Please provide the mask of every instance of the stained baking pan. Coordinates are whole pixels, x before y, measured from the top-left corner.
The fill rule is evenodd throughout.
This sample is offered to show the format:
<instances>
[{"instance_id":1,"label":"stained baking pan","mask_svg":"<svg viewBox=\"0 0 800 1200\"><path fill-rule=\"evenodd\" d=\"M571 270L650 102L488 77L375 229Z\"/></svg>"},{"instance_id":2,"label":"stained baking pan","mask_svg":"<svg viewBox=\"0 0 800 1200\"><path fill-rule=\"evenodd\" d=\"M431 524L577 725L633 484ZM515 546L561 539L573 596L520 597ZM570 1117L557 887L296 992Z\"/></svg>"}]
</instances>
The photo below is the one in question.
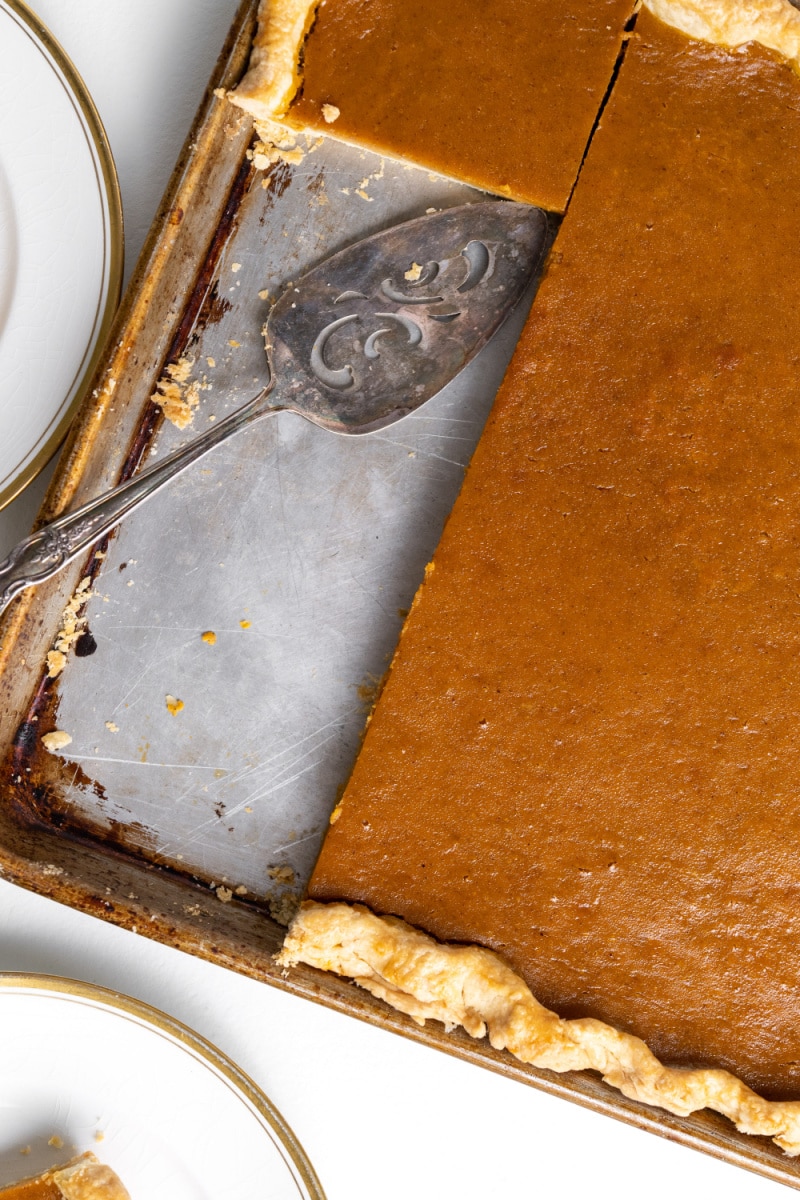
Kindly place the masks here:
<instances>
[{"instance_id":1,"label":"stained baking pan","mask_svg":"<svg viewBox=\"0 0 800 1200\"><path fill-rule=\"evenodd\" d=\"M766 1139L748 1139L710 1112L684 1120L630 1101L589 1074L560 1076L525 1066L462 1033L420 1027L348 983L303 967L284 977L272 960L312 867L410 602L430 559L524 319L524 304L485 351L441 395L395 426L361 438L337 438L287 413L266 420L172 483L84 560L20 599L5 615L0 651L1 743L0 869L6 878L67 904L797 1187L799 1168ZM465 185L324 139L309 141L301 161L254 168L250 120L214 93L233 85L245 66L256 6L248 1L234 24L47 499L43 517L74 507L201 431L256 391L265 371L261 330L271 300L308 268L360 237L430 210L484 197ZM190 427L177 430L150 399L171 364L195 403ZM41 738L56 729L72 741L50 754ZM48 655L58 642L69 647L63 669Z\"/></svg>"}]
</instances>

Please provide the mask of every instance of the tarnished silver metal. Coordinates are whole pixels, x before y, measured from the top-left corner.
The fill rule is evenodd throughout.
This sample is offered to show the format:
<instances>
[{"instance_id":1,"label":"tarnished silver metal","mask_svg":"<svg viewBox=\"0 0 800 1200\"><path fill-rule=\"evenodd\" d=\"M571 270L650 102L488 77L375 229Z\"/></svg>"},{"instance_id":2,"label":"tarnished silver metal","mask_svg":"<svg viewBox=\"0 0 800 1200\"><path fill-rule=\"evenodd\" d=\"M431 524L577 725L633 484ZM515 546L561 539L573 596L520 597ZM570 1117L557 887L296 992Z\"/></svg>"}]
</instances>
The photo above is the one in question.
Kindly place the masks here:
<instances>
[{"instance_id":1,"label":"tarnished silver metal","mask_svg":"<svg viewBox=\"0 0 800 1200\"><path fill-rule=\"evenodd\" d=\"M270 412L291 411L337 434L360 434L378 430L419 408L457 375L494 334L522 295L543 254L547 229L544 213L525 204L486 202L436 212L380 232L337 253L290 286L271 310L264 330L270 382L254 398L174 454L115 489L47 525L19 544L0 566L0 611L25 588L49 579L173 478L221 443Z\"/></svg>"},{"instance_id":2,"label":"tarnished silver metal","mask_svg":"<svg viewBox=\"0 0 800 1200\"><path fill-rule=\"evenodd\" d=\"M541 258L547 223L542 211L517 203L485 202L427 215L360 241L311 271L286 292L272 310L266 328L267 349L277 381L269 405L289 409L329 429L342 433L363 433L381 428L408 414L442 389L483 347L516 303Z\"/></svg>"}]
</instances>

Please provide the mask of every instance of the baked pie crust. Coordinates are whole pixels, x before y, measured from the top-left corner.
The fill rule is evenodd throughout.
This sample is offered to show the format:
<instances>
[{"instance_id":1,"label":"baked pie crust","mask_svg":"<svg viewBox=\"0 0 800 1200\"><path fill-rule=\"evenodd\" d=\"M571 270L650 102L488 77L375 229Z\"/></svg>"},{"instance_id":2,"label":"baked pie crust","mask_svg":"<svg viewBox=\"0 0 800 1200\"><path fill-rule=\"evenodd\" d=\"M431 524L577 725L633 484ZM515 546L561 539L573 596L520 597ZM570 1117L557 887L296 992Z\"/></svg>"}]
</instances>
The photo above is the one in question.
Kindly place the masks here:
<instances>
[{"instance_id":1,"label":"baked pie crust","mask_svg":"<svg viewBox=\"0 0 800 1200\"><path fill-rule=\"evenodd\" d=\"M645 0L646 7L664 22L693 38L713 44L735 48L750 43L757 43L778 53L790 61L795 69L800 71L800 12L787 0Z\"/></svg>"},{"instance_id":2,"label":"baked pie crust","mask_svg":"<svg viewBox=\"0 0 800 1200\"><path fill-rule=\"evenodd\" d=\"M422 1025L429 1019L441 1021L449 1031L459 1025L475 1038L487 1036L494 1049L509 1051L522 1062L556 1072L597 1070L605 1081L630 1098L684 1116L708 1107L728 1117L742 1133L768 1136L790 1156L800 1155L800 1101L772 1102L761 1098L726 1070L671 1068L661 1065L642 1040L592 1018L564 1020L537 1002L524 981L495 954L477 946L442 945L397 918L378 917L362 906L338 903L322 904L306 901L295 919L277 961L290 968L300 962L353 979L357 984Z\"/></svg>"}]
</instances>

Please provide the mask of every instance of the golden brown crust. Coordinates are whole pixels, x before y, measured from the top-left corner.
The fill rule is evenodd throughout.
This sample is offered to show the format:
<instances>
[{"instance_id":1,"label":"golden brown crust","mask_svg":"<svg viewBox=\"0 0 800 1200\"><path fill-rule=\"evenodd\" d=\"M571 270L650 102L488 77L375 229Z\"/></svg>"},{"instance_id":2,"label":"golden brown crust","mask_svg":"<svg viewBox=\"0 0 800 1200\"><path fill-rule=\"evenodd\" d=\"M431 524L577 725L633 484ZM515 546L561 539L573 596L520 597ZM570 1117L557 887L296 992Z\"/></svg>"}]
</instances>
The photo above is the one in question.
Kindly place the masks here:
<instances>
[{"instance_id":1,"label":"golden brown crust","mask_svg":"<svg viewBox=\"0 0 800 1200\"><path fill-rule=\"evenodd\" d=\"M299 66L300 54L305 38L313 23L319 0L262 0L259 8L257 32L254 39L248 71L235 90L228 93L228 98L234 103L254 115L257 119L266 121L283 115L297 92L301 81Z\"/></svg>"},{"instance_id":2,"label":"golden brown crust","mask_svg":"<svg viewBox=\"0 0 800 1200\"><path fill-rule=\"evenodd\" d=\"M130 1195L111 1168L97 1161L94 1155L88 1153L54 1172L53 1178L65 1200L130 1200Z\"/></svg>"},{"instance_id":3,"label":"golden brown crust","mask_svg":"<svg viewBox=\"0 0 800 1200\"><path fill-rule=\"evenodd\" d=\"M661 1065L642 1040L595 1019L564 1020L537 1002L523 980L494 953L476 946L443 945L397 918L377 916L361 905L311 903L305 902L291 927L278 961L289 968L300 962L347 977L423 1025L427 1019L440 1020L449 1030L460 1024L473 1038L487 1036L495 1049L507 1049L524 1063L559 1072L589 1069L599 1071L605 1081L633 1099L684 1116L708 1107L728 1117L742 1133L768 1136L790 1156L800 1154L800 1102L773 1102L761 1098L728 1071L709 1069L674 1069Z\"/></svg>"},{"instance_id":4,"label":"golden brown crust","mask_svg":"<svg viewBox=\"0 0 800 1200\"><path fill-rule=\"evenodd\" d=\"M787 0L645 0L646 7L661 20L695 39L733 48L755 41L781 54L800 72L800 12Z\"/></svg>"}]
</instances>

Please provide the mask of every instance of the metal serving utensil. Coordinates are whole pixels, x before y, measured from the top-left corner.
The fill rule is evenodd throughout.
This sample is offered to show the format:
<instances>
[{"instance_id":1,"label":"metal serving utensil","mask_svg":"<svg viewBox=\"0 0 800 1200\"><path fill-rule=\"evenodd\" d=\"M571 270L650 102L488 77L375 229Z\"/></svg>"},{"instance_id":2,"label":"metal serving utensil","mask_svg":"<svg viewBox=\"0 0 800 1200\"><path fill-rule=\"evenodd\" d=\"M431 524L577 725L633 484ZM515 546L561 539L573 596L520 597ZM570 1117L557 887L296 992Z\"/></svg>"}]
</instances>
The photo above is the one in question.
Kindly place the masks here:
<instances>
[{"instance_id":1,"label":"metal serving utensil","mask_svg":"<svg viewBox=\"0 0 800 1200\"><path fill-rule=\"evenodd\" d=\"M452 208L403 223L358 242L325 260L289 287L271 309L264 330L269 379L260 393L190 443L116 488L49 523L18 544L0 566L0 611L25 588L45 581L103 536L170 480L217 445L267 414L289 410L324 428L342 434L365 434L397 421L433 397L462 370L495 333L519 299L540 262L546 242L547 219L541 210L517 203L494 201Z\"/></svg>"}]
</instances>

